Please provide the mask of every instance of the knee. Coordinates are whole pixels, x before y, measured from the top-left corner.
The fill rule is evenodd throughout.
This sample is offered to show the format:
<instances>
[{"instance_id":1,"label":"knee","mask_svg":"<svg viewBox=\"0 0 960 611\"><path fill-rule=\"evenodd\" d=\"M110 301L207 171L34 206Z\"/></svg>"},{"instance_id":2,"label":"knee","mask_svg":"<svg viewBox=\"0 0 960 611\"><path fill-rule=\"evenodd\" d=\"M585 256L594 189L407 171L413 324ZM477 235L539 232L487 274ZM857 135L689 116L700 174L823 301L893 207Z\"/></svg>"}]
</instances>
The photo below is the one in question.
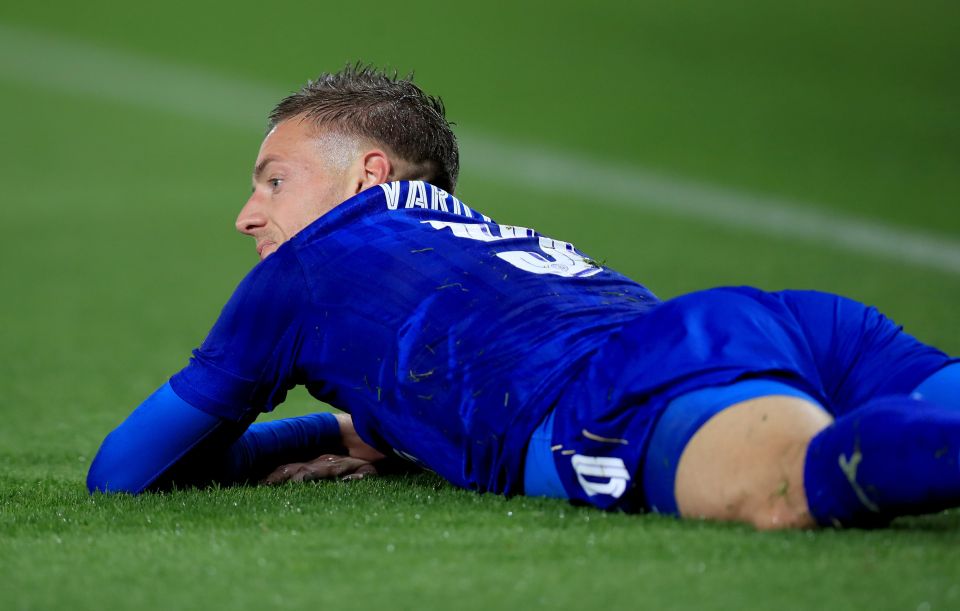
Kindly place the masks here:
<instances>
[{"instance_id":1,"label":"knee","mask_svg":"<svg viewBox=\"0 0 960 611\"><path fill-rule=\"evenodd\" d=\"M760 530L805 529L813 528L817 526L805 503L783 501L759 504L744 512L740 517L740 521L748 523Z\"/></svg>"},{"instance_id":2,"label":"knee","mask_svg":"<svg viewBox=\"0 0 960 611\"><path fill-rule=\"evenodd\" d=\"M740 520L751 524L759 530L771 530L815 527L816 523L809 510L804 483L804 464L810 441L807 433L796 438L782 439L770 445L765 453L767 457L753 470L745 468L743 483L746 501L741 508Z\"/></svg>"},{"instance_id":3,"label":"knee","mask_svg":"<svg viewBox=\"0 0 960 611\"><path fill-rule=\"evenodd\" d=\"M686 464L683 479L678 478L678 503L682 517L748 523L759 530L774 530L812 527L816 525L807 505L803 481L803 458L808 444L802 440L791 444L781 444L776 451L757 454L752 459L744 461L715 457L710 466L695 474L689 471L692 463Z\"/></svg>"}]
</instances>

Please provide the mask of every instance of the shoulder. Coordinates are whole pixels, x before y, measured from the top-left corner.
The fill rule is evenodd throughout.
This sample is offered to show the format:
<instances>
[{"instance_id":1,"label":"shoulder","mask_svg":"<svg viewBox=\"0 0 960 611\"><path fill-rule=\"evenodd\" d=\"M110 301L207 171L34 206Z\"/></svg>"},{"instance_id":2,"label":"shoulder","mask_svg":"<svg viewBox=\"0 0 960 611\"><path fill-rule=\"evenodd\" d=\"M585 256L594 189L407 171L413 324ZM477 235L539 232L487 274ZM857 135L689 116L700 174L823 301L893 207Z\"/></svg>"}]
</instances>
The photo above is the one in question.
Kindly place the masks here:
<instances>
[{"instance_id":1,"label":"shoulder","mask_svg":"<svg viewBox=\"0 0 960 611\"><path fill-rule=\"evenodd\" d=\"M221 319L232 320L262 320L268 316L272 319L287 322L296 316L309 299L310 292L296 251L285 244L251 269L239 284L223 310Z\"/></svg>"},{"instance_id":2,"label":"shoulder","mask_svg":"<svg viewBox=\"0 0 960 611\"><path fill-rule=\"evenodd\" d=\"M304 287L304 274L298 251L290 242L284 244L273 253L252 268L241 282L238 288L254 293L268 296L288 288Z\"/></svg>"},{"instance_id":3,"label":"shoulder","mask_svg":"<svg viewBox=\"0 0 960 611\"><path fill-rule=\"evenodd\" d=\"M238 421L251 410L266 410L283 401L285 384L294 370L296 349L302 322L309 309L309 296L296 254L284 245L255 266L239 284L201 346L195 350L188 366L171 379L171 385L180 397L198 409Z\"/></svg>"}]
</instances>

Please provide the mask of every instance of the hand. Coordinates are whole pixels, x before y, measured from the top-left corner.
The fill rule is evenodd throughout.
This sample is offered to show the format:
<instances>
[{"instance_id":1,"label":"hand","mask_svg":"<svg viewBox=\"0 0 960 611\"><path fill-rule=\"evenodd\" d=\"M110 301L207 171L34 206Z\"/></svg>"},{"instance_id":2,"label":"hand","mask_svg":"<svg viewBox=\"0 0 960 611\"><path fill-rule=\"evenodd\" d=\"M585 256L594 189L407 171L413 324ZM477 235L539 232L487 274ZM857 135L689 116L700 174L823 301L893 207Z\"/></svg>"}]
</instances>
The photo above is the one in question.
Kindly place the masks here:
<instances>
[{"instance_id":1,"label":"hand","mask_svg":"<svg viewBox=\"0 0 960 611\"><path fill-rule=\"evenodd\" d=\"M264 479L262 483L269 485L277 485L288 482L295 482L312 481L324 479L334 479L353 480L377 474L377 470L371 462L358 458L327 454L308 462L287 464L277 468Z\"/></svg>"}]
</instances>

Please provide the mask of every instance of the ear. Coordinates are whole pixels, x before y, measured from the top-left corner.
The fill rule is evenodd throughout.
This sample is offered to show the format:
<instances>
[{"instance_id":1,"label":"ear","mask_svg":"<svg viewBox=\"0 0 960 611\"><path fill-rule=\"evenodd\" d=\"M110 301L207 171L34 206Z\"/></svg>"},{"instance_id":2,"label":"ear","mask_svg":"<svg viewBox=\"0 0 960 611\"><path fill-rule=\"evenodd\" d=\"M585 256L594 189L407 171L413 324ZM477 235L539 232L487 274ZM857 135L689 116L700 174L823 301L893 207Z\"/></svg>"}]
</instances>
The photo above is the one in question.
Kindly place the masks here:
<instances>
[{"instance_id":1,"label":"ear","mask_svg":"<svg viewBox=\"0 0 960 611\"><path fill-rule=\"evenodd\" d=\"M361 171L358 182L356 186L356 194L370 187L387 182L392 174L393 170L393 166L388 156L383 150L376 149L365 152L361 159L360 167Z\"/></svg>"}]
</instances>

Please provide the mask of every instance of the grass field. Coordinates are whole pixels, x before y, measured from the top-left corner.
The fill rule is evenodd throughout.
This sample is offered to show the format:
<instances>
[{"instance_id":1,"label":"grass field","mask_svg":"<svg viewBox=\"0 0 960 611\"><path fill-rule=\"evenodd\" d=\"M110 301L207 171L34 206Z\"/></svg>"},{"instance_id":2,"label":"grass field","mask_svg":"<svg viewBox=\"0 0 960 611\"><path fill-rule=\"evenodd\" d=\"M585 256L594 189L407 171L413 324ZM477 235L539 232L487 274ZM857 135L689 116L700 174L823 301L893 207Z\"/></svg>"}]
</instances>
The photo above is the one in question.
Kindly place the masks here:
<instances>
[{"instance_id":1,"label":"grass field","mask_svg":"<svg viewBox=\"0 0 960 611\"><path fill-rule=\"evenodd\" d=\"M946 256L960 250L960 5L952 1L771 3L759 0L735 2L476 4L414 2L368 8L237 1L225 9L174 0L141 9L98 0L84 3L8 3L0 7L0 107L6 120L0 157L4 222L0 269L0 609L437 608L960 609L960 511L898 521L887 531L756 533L744 527L602 513L547 500L474 495L427 475L269 489L242 488L127 497L88 497L82 479L100 441L136 404L184 364L240 278L255 263L254 247L231 227L249 189L249 174L270 104L312 75L358 58L417 72L419 82L443 98L463 137L463 171L458 196L497 219L537 228L644 282L662 297L722 283L838 291L880 307L921 338L960 354L960 264ZM667 193L687 193L712 211L696 215L670 202ZM316 410L305 393L294 393L276 417ZM841 241L828 229L848 223L872 243ZM936 260L909 254L904 243L936 245ZM760 211L780 213L784 200L792 212L771 225L759 224ZM797 219L816 219L815 231L803 233ZM731 201L757 213L735 218Z\"/></svg>"}]
</instances>

